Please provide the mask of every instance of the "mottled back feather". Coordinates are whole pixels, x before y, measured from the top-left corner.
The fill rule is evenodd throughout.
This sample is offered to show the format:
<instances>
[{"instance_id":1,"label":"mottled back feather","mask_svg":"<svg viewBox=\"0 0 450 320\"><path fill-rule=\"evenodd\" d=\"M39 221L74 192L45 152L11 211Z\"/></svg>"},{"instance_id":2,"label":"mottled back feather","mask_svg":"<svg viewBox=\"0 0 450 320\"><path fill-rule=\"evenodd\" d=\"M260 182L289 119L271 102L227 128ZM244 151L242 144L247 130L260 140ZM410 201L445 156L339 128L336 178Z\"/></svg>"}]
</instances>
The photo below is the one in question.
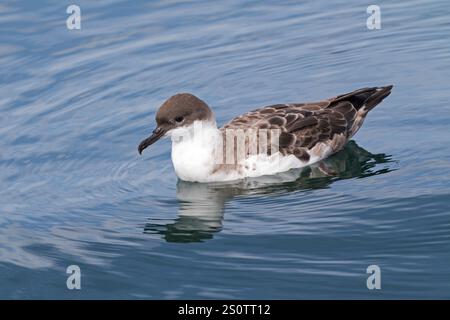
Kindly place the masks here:
<instances>
[{"instance_id":1,"label":"mottled back feather","mask_svg":"<svg viewBox=\"0 0 450 320\"><path fill-rule=\"evenodd\" d=\"M279 151L285 155L293 154L302 161L309 162L311 155L323 156L323 152L334 153L342 149L346 143L360 128L368 112L390 94L391 86L361 89L323 101L310 103L278 104L261 108L248 112L233 119L222 127L222 131L229 129L279 129L281 133L279 140Z\"/></svg>"}]
</instances>

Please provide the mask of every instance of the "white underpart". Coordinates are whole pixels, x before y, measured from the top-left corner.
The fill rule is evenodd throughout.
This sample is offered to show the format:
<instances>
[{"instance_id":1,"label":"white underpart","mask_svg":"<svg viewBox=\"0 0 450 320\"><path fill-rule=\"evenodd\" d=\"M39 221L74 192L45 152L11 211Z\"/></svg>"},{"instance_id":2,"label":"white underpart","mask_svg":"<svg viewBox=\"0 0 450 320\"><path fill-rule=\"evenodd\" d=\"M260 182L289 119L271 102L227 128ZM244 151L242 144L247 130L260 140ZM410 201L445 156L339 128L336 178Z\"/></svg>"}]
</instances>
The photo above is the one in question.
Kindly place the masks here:
<instances>
[{"instance_id":1,"label":"white underpart","mask_svg":"<svg viewBox=\"0 0 450 320\"><path fill-rule=\"evenodd\" d=\"M293 155L284 156L279 153L270 156L263 154L253 155L241 161L239 170L221 170L214 172L217 164L217 160L216 153L217 149L222 147L221 143L222 139L221 132L217 127L215 122L199 121L195 121L192 125L179 128L170 131L167 135L171 137L172 141L172 160L177 176L184 181L203 182L228 181L242 179L248 177L256 177L266 175L271 175L289 170L295 168L300 168L319 161L328 156L330 152L325 147L325 152L319 155L315 155L311 154L310 160L306 162L301 161Z\"/></svg>"},{"instance_id":2,"label":"white underpart","mask_svg":"<svg viewBox=\"0 0 450 320\"><path fill-rule=\"evenodd\" d=\"M170 131L168 135L170 135L172 140L172 160L176 174L181 179L187 181L195 181L202 182L207 180L214 168L215 161L214 156L215 146L219 140L220 134L215 123L199 121L195 121L192 125L179 128Z\"/></svg>"}]
</instances>

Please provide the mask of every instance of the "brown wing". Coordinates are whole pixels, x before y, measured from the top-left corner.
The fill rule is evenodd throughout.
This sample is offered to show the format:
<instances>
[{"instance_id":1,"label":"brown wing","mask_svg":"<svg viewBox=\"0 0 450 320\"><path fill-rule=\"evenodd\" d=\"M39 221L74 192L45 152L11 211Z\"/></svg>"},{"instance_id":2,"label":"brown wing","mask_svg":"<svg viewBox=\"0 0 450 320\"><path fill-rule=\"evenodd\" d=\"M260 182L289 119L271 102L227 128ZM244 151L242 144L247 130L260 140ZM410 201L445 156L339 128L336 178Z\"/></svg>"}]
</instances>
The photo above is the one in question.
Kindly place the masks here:
<instances>
[{"instance_id":1,"label":"brown wing","mask_svg":"<svg viewBox=\"0 0 450 320\"><path fill-rule=\"evenodd\" d=\"M302 104L278 104L265 107L250 111L233 119L222 127L222 129L236 129L244 127L242 126L262 129L268 129L272 128L274 129L289 123L295 122L297 120L309 115L314 111L320 110L326 108L329 104L328 100L323 102Z\"/></svg>"},{"instance_id":2,"label":"brown wing","mask_svg":"<svg viewBox=\"0 0 450 320\"><path fill-rule=\"evenodd\" d=\"M280 152L284 154L293 154L303 161L308 161L311 155L323 156L324 152L333 153L339 151L356 132L362 124L367 112L388 95L392 86L376 88L365 88L321 102L300 104L282 104L270 106L251 111L233 119L220 130L249 128L258 129L277 129L281 130L279 141Z\"/></svg>"},{"instance_id":3,"label":"brown wing","mask_svg":"<svg viewBox=\"0 0 450 320\"><path fill-rule=\"evenodd\" d=\"M279 141L279 150L284 154L293 154L303 161L308 161L310 157L308 151L320 142L324 142L333 139L334 134L342 134L347 137L348 128L356 113L356 109L349 103L341 103L336 110L329 108L331 101L323 101L323 102L303 104L287 104L270 106L252 111L233 119L222 128L222 130L231 129L253 128L255 129L277 129L281 130ZM270 130L268 132L270 142Z\"/></svg>"},{"instance_id":4,"label":"brown wing","mask_svg":"<svg viewBox=\"0 0 450 320\"><path fill-rule=\"evenodd\" d=\"M284 154L295 154L300 160L309 161L311 155L315 155L322 157L327 154L337 152L343 147L350 137L350 133L357 113L357 111L350 102L340 102L334 106L330 104L328 107L315 111L301 119L298 119L291 124L286 126L286 130L281 133L280 138L280 151Z\"/></svg>"}]
</instances>

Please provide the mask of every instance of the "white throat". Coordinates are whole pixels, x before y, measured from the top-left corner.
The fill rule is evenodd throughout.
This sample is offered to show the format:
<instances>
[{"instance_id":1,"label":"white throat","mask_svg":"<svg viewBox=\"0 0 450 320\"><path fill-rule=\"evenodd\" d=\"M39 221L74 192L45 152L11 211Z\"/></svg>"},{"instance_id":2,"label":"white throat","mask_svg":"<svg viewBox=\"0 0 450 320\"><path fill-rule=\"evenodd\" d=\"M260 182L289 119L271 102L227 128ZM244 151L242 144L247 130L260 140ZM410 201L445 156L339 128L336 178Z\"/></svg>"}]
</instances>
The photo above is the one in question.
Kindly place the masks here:
<instances>
[{"instance_id":1,"label":"white throat","mask_svg":"<svg viewBox=\"0 0 450 320\"><path fill-rule=\"evenodd\" d=\"M220 132L217 127L215 121L196 121L191 125L171 130L169 134L172 140L172 160L176 174L181 179L187 181L196 181L200 182L207 181L214 169L215 163L215 150L221 138Z\"/></svg>"}]
</instances>

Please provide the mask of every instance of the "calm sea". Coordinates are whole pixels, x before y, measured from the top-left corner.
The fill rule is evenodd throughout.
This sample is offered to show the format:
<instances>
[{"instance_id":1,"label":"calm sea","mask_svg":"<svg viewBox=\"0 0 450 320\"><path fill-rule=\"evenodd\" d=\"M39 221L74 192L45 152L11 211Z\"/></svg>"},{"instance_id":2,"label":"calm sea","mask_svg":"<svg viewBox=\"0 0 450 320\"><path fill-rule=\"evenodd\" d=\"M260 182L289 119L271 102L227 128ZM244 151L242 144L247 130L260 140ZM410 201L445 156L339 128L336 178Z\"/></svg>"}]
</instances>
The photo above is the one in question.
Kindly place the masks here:
<instances>
[{"instance_id":1,"label":"calm sea","mask_svg":"<svg viewBox=\"0 0 450 320\"><path fill-rule=\"evenodd\" d=\"M448 1L377 1L381 11L381 30L367 29L367 5L359 1L175 1L30 1L2 1L0 11L0 299L40 298L114 298L211 299L216 298L333 299L450 298L450 26ZM196 184L177 181L170 159L170 142L165 139L139 157L136 145L153 130L155 110L168 97L178 92L191 92L211 104L220 124L243 112L269 104L319 100L367 86L395 84L392 95L370 113L363 127L346 149L325 162L338 174L328 177L314 167L269 177L225 184ZM68 30L66 9L71 3L81 7L81 30ZM66 267L77 264L81 271L81 290L68 290ZM381 269L381 289L369 290L366 284L370 264Z\"/></svg>"}]
</instances>

